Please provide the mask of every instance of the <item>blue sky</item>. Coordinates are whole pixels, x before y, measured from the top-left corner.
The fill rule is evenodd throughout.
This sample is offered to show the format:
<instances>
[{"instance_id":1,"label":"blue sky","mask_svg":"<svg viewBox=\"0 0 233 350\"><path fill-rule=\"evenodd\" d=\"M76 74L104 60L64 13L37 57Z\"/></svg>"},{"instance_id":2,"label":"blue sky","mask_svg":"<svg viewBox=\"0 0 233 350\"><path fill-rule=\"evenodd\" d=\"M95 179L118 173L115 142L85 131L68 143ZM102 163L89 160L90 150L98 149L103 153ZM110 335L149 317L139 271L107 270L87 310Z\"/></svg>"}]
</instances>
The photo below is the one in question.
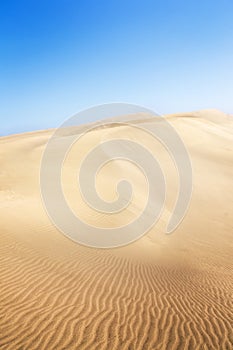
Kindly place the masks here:
<instances>
[{"instance_id":1,"label":"blue sky","mask_svg":"<svg viewBox=\"0 0 233 350\"><path fill-rule=\"evenodd\" d=\"M162 114L208 108L217 108L233 114L233 0L188 0L61 0L49 0L11 1L1 1L0 8L0 107L1 135L59 126L63 120L82 109L98 104L110 102L125 102L138 104L154 109Z\"/></svg>"}]
</instances>

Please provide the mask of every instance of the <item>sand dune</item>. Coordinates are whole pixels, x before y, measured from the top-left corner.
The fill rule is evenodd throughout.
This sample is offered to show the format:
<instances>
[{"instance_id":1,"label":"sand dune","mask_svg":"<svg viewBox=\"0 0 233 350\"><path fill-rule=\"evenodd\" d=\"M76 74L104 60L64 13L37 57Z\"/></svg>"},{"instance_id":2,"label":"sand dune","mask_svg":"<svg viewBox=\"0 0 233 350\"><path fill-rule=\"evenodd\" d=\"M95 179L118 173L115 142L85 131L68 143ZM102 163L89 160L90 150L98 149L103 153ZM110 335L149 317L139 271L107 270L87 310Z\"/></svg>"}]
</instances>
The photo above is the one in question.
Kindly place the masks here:
<instances>
[{"instance_id":1,"label":"sand dune","mask_svg":"<svg viewBox=\"0 0 233 350\"><path fill-rule=\"evenodd\" d=\"M162 146L146 135L142 140L148 148L158 156L165 170L168 192L165 208L157 225L144 237L125 247L103 250L78 245L61 234L52 224L47 216L41 200L39 182L41 158L47 142L54 130L28 133L0 138L0 252L0 350L55 350L70 349L81 350L100 349L113 350L224 349L233 349L233 304L232 300L233 282L233 223L232 219L233 201L233 117L217 111L209 111L171 115L166 117L181 136L190 154L193 168L193 194L188 213L178 229L171 235L165 235L163 230L173 207L178 184L175 173L175 168ZM112 189L123 169L135 186L135 198L126 211L115 215L95 213L83 202L75 184L74 165L81 161L86 152L98 142L110 138L124 136L131 139L138 139L137 131L116 124L112 129L100 128L90 133L72 149L64 165L64 189L67 199L75 213L91 224L103 227L116 227L130 221L142 210L146 195L146 188L142 175L132 164L127 166L120 161L108 165L97 180L98 190L106 200L113 200L116 194ZM82 133L85 127L75 128L75 133ZM152 119L149 123L157 123ZM62 137L69 137L69 133Z\"/></svg>"}]
</instances>

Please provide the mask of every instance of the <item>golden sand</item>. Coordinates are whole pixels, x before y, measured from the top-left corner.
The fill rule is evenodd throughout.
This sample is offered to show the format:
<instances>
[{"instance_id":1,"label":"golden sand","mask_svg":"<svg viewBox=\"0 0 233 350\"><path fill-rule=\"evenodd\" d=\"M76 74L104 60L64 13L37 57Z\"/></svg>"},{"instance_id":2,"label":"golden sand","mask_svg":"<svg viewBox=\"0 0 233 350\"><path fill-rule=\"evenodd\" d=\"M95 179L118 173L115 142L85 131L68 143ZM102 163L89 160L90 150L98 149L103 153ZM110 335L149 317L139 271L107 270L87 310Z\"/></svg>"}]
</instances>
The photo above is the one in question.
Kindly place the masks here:
<instances>
[{"instance_id":1,"label":"golden sand","mask_svg":"<svg viewBox=\"0 0 233 350\"><path fill-rule=\"evenodd\" d=\"M44 148L53 130L2 137L0 141L0 308L0 350L53 350L71 349L80 350L101 349L105 350L214 349L233 349L233 304L232 300L233 276L233 117L217 111L208 111L180 114L166 117L182 138L189 152L193 168L193 194L188 213L179 227L172 235L164 235L164 228L173 206L177 187L174 165L158 143L148 137L144 141L149 149L160 157L167 175L168 195L163 215L156 226L146 235L134 243L125 247L105 250L89 248L75 243L68 239L53 226L46 213L41 200L39 182L40 164ZM67 199L76 212L90 224L105 227L116 227L133 219L144 203L146 188L139 171L132 165L125 166L120 161L106 167L97 180L99 192L106 200L113 200L114 194L113 187L118 175L117 170L125 170L127 175L135 184L135 202L121 216L95 213L81 201L80 195L76 189L72 169L72 151L64 167L64 189ZM130 127L123 130L117 125L109 130L105 128L92 132L77 146L80 151L77 161L99 140L125 135L133 139L138 137ZM74 146L73 155L78 154Z\"/></svg>"}]
</instances>

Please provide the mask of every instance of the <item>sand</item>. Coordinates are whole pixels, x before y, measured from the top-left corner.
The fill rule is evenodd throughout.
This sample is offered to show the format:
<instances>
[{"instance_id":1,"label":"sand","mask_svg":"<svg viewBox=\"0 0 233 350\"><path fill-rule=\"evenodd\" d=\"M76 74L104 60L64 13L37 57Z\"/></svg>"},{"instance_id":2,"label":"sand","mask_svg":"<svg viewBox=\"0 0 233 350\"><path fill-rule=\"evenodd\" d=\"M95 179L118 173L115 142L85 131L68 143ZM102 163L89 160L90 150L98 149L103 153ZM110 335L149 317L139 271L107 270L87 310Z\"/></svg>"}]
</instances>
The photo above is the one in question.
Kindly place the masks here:
<instances>
[{"instance_id":1,"label":"sand","mask_svg":"<svg viewBox=\"0 0 233 350\"><path fill-rule=\"evenodd\" d=\"M141 239L125 247L107 250L90 248L75 243L59 232L50 221L41 202L39 180L41 158L47 142L54 130L28 133L6 137L0 139L0 295L0 350L10 350L113 349L128 350L187 349L233 349L233 304L232 300L233 286L233 219L233 117L214 110L207 110L193 113L171 115L166 117L181 136L189 152L193 168L193 194L188 213L176 231L171 235L165 235L164 229L174 203L177 186L174 166L159 144L147 137L143 140L152 151L159 154L167 175L168 195L163 215L155 227ZM140 173L133 165L124 166L120 161L108 166L97 180L100 194L107 200L112 200L115 195L112 187L123 167L131 180L135 182L135 198L133 203L122 215L96 214L82 202L80 195L75 188L73 170L75 155L78 162L87 150L100 140L123 135L133 139L138 138L134 131L116 125L110 129L104 128L89 133L79 148L73 151L64 166L64 188L68 200L76 212L89 223L102 227L116 227L131 220L142 208L145 198L146 188ZM82 132L82 126L74 131Z\"/></svg>"}]
</instances>

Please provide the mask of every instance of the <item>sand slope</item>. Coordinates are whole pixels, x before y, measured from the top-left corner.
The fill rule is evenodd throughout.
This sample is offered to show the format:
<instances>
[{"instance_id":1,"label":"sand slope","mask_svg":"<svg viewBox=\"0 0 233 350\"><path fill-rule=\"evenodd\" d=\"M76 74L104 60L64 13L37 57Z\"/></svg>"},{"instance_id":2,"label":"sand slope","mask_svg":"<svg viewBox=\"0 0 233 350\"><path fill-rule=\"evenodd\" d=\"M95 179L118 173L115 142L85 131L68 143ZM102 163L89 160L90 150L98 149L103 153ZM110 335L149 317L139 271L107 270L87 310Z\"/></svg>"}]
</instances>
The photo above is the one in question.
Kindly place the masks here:
<instances>
[{"instance_id":1,"label":"sand slope","mask_svg":"<svg viewBox=\"0 0 233 350\"><path fill-rule=\"evenodd\" d=\"M0 350L103 349L109 350L206 349L233 349L233 304L232 300L233 282L233 223L232 219L233 199L233 118L217 111L202 111L167 117L185 142L192 160L194 177L192 201L187 216L174 234L166 235L162 232L174 202L177 185L174 174L174 168L164 152L159 153L168 176L167 180L169 191L165 209L158 225L140 240L126 247L108 250L92 249L76 244L62 235L49 221L40 199L39 180L40 163L45 144L53 131L29 133L0 138L0 145L0 346ZM72 153L64 171L64 187L67 193L67 198L79 215L92 224L103 226L117 226L132 218L141 208L145 190L140 174L131 166L125 167L127 174L138 185L135 202L122 217L96 214L77 200L79 195L72 180L73 158ZM89 134L81 146L77 146L79 151L78 161L94 143L109 137L118 137L124 132L127 137L136 138L131 129L123 129L116 125L111 130L101 129ZM110 200L115 196L111 188L116 179L118 170L122 171L122 163L107 167L98 181L100 193ZM145 144L155 152L161 147L145 137ZM81 127L75 132L82 132Z\"/></svg>"}]
</instances>

